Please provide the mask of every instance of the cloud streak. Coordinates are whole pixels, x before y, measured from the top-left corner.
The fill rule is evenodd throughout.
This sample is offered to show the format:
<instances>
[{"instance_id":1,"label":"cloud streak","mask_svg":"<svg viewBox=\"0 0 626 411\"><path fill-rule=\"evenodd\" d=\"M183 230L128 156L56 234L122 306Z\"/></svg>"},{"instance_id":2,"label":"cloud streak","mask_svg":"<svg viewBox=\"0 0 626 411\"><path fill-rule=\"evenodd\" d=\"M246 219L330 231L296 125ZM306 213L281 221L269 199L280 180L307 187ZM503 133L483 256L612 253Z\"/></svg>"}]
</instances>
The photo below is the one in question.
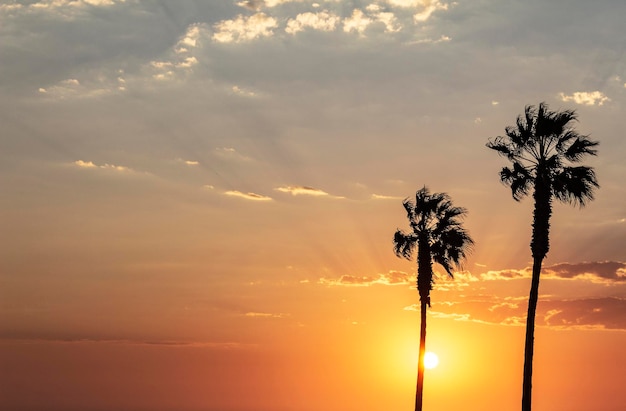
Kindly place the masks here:
<instances>
[{"instance_id":1,"label":"cloud streak","mask_svg":"<svg viewBox=\"0 0 626 411\"><path fill-rule=\"evenodd\" d=\"M130 168L125 166L110 164L106 163L102 165L98 165L90 161L78 160L72 163L76 167L83 169L98 169L111 170L119 172L135 172Z\"/></svg>"},{"instance_id":2,"label":"cloud streak","mask_svg":"<svg viewBox=\"0 0 626 411\"><path fill-rule=\"evenodd\" d=\"M307 186L281 186L274 189L277 191L290 194L294 196L304 195L306 196L323 197L328 196L330 194L320 189L315 188Z\"/></svg>"},{"instance_id":3,"label":"cloud streak","mask_svg":"<svg viewBox=\"0 0 626 411\"><path fill-rule=\"evenodd\" d=\"M415 283L415 276L404 272L391 270L387 273L380 274L376 276L362 276L344 275L337 279L321 278L318 283L329 286L366 287L379 284L380 285L409 285Z\"/></svg>"},{"instance_id":4,"label":"cloud streak","mask_svg":"<svg viewBox=\"0 0 626 411\"><path fill-rule=\"evenodd\" d=\"M266 202L272 201L274 200L270 197L255 193L251 192L244 193L240 191L234 190L231 190L224 192L224 195L234 197L241 198L247 200L253 201Z\"/></svg>"}]
</instances>

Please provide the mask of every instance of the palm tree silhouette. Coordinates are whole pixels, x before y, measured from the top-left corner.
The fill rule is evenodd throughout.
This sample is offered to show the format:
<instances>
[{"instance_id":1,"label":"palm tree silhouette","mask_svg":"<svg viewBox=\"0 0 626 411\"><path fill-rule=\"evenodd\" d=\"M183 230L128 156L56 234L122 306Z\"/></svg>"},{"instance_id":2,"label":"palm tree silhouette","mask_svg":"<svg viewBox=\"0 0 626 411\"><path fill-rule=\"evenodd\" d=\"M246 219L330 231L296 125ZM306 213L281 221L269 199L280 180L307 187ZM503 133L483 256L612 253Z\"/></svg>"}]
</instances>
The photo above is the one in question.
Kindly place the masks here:
<instances>
[{"instance_id":1,"label":"palm tree silhouette","mask_svg":"<svg viewBox=\"0 0 626 411\"><path fill-rule=\"evenodd\" d=\"M599 187L594 171L591 167L581 166L574 167L567 164L580 162L586 155L597 155L594 147L600 144L575 131L572 123L578 119L574 110L550 111L546 103L541 102L538 107L526 106L524 116L518 116L516 126L505 127L505 135L490 139L486 145L512 162L512 167L504 167L500 172L500 180L511 188L513 199L518 201L533 191L534 206L531 241L530 246L533 259L533 266L526 327L522 404L522 411L531 411L532 377L532 367L534 344L534 326L540 274L543 260L549 250L549 230L553 199L582 207L593 198L594 189Z\"/></svg>"},{"instance_id":2,"label":"palm tree silhouette","mask_svg":"<svg viewBox=\"0 0 626 411\"><path fill-rule=\"evenodd\" d=\"M416 192L415 202L407 198L403 202L410 225L410 231L406 233L399 229L395 233L393 240L395 255L411 260L417 247L417 263L418 267L417 282L417 287L420 297L421 316L420 331L420 340L415 410L421 411L423 394L425 341L426 335L426 316L427 304L430 308L430 293L433 282L433 273L432 266L433 262L440 264L452 278L453 265L460 269L460 264L474 243L467 232L462 226L461 222L467 211L463 208L453 206L449 196L444 193L431 193L425 186Z\"/></svg>"}]
</instances>

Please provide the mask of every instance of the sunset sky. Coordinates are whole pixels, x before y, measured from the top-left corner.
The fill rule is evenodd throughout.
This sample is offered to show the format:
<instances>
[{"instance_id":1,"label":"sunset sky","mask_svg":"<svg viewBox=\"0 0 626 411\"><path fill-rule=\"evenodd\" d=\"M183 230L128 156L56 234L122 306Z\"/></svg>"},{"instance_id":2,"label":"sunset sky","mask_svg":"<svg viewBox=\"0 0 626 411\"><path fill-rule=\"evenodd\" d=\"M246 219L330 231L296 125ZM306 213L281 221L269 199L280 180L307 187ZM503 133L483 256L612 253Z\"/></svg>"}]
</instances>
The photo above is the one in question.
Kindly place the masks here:
<instances>
[{"instance_id":1,"label":"sunset sky","mask_svg":"<svg viewBox=\"0 0 626 411\"><path fill-rule=\"evenodd\" d=\"M394 231L409 228L401 201L423 187L450 194L455 205L469 209L465 224L477 246L453 281L439 268L428 317L427 350L439 354L439 367L426 371L424 410L511 411L520 409L526 302L530 285L532 198L516 203L497 175L507 161L484 146L488 139L502 134L528 104L548 103L551 109L574 109L578 114L577 130L600 142L598 155L584 162L596 169L601 189L585 209L556 203L552 220L551 249L544 264L537 318L533 403L535 411L624 411L626 362L626 141L623 122L626 115L626 3L622 0L205 0L4 0L0 6L0 410L21 411L410 411L414 403L419 326L414 262L396 258L391 245Z\"/></svg>"}]
</instances>

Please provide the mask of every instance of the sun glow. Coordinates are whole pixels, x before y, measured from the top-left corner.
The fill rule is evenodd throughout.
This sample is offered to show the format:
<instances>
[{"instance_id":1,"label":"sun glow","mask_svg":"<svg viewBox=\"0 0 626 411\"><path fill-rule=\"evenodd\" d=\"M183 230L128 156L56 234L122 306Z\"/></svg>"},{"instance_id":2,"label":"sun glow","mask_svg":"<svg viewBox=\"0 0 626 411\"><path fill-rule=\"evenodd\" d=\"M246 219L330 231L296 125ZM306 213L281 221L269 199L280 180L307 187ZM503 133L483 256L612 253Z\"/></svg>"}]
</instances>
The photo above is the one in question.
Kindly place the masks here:
<instances>
[{"instance_id":1,"label":"sun glow","mask_svg":"<svg viewBox=\"0 0 626 411\"><path fill-rule=\"evenodd\" d=\"M426 352L424 356L424 367L427 369L433 369L437 366L439 362L439 358L438 357L435 353L431 352Z\"/></svg>"}]
</instances>

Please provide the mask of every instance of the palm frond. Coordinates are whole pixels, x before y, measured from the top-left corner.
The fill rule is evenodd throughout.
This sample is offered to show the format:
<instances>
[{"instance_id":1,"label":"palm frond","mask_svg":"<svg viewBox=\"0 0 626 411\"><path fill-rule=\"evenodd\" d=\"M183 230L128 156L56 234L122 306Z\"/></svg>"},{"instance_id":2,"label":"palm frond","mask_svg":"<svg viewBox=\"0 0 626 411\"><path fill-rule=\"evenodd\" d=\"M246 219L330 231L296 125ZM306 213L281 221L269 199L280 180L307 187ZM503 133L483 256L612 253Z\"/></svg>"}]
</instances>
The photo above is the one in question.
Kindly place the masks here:
<instances>
[{"instance_id":1,"label":"palm frond","mask_svg":"<svg viewBox=\"0 0 626 411\"><path fill-rule=\"evenodd\" d=\"M461 263L473 249L474 241L469 235L467 231L458 225L452 225L441 231L431 246L431 251L434 261L443 266L447 273L452 277L452 267L461 268Z\"/></svg>"},{"instance_id":2,"label":"palm frond","mask_svg":"<svg viewBox=\"0 0 626 411\"><path fill-rule=\"evenodd\" d=\"M507 185L511 188L513 198L517 201L519 201L524 197L529 194L532 185L533 175L524 167L519 162L515 162L512 169L508 167L505 167L501 170L500 175L501 182Z\"/></svg>"},{"instance_id":3,"label":"palm frond","mask_svg":"<svg viewBox=\"0 0 626 411\"><path fill-rule=\"evenodd\" d=\"M408 220L412 223L415 221L415 204L408 198L407 198L403 200L402 204L406 211Z\"/></svg>"},{"instance_id":4,"label":"palm frond","mask_svg":"<svg viewBox=\"0 0 626 411\"><path fill-rule=\"evenodd\" d=\"M490 139L486 145L487 147L496 151L501 155L510 159L515 157L517 150L501 136L499 136L494 139Z\"/></svg>"},{"instance_id":5,"label":"palm frond","mask_svg":"<svg viewBox=\"0 0 626 411\"><path fill-rule=\"evenodd\" d=\"M394 253L399 257L405 258L410 260L412 258L417 242L417 236L411 233L407 234L399 229L398 228L394 235L393 242L394 249Z\"/></svg>"},{"instance_id":6,"label":"palm frond","mask_svg":"<svg viewBox=\"0 0 626 411\"><path fill-rule=\"evenodd\" d=\"M579 138L580 134L574 130L568 130L561 135L558 139L557 144L556 142L555 148L558 153L563 154L571 141L571 140Z\"/></svg>"},{"instance_id":7,"label":"palm frond","mask_svg":"<svg viewBox=\"0 0 626 411\"><path fill-rule=\"evenodd\" d=\"M552 187L553 194L558 200L563 202L577 205L581 207L594 198L594 190L599 187L595 172L592 167L581 166L576 167L564 167L562 171L554 176Z\"/></svg>"},{"instance_id":8,"label":"palm frond","mask_svg":"<svg viewBox=\"0 0 626 411\"><path fill-rule=\"evenodd\" d=\"M569 130L569 123L577 118L575 111L571 110L555 111L550 111L548 105L543 101L539 106L535 121L536 123L535 132L538 138L557 138Z\"/></svg>"},{"instance_id":9,"label":"palm frond","mask_svg":"<svg viewBox=\"0 0 626 411\"><path fill-rule=\"evenodd\" d=\"M585 136L578 136L568 148L564 151L563 156L568 160L574 162L580 162L585 155L596 155L598 151L592 148L599 145L599 142L590 140Z\"/></svg>"}]
</instances>

